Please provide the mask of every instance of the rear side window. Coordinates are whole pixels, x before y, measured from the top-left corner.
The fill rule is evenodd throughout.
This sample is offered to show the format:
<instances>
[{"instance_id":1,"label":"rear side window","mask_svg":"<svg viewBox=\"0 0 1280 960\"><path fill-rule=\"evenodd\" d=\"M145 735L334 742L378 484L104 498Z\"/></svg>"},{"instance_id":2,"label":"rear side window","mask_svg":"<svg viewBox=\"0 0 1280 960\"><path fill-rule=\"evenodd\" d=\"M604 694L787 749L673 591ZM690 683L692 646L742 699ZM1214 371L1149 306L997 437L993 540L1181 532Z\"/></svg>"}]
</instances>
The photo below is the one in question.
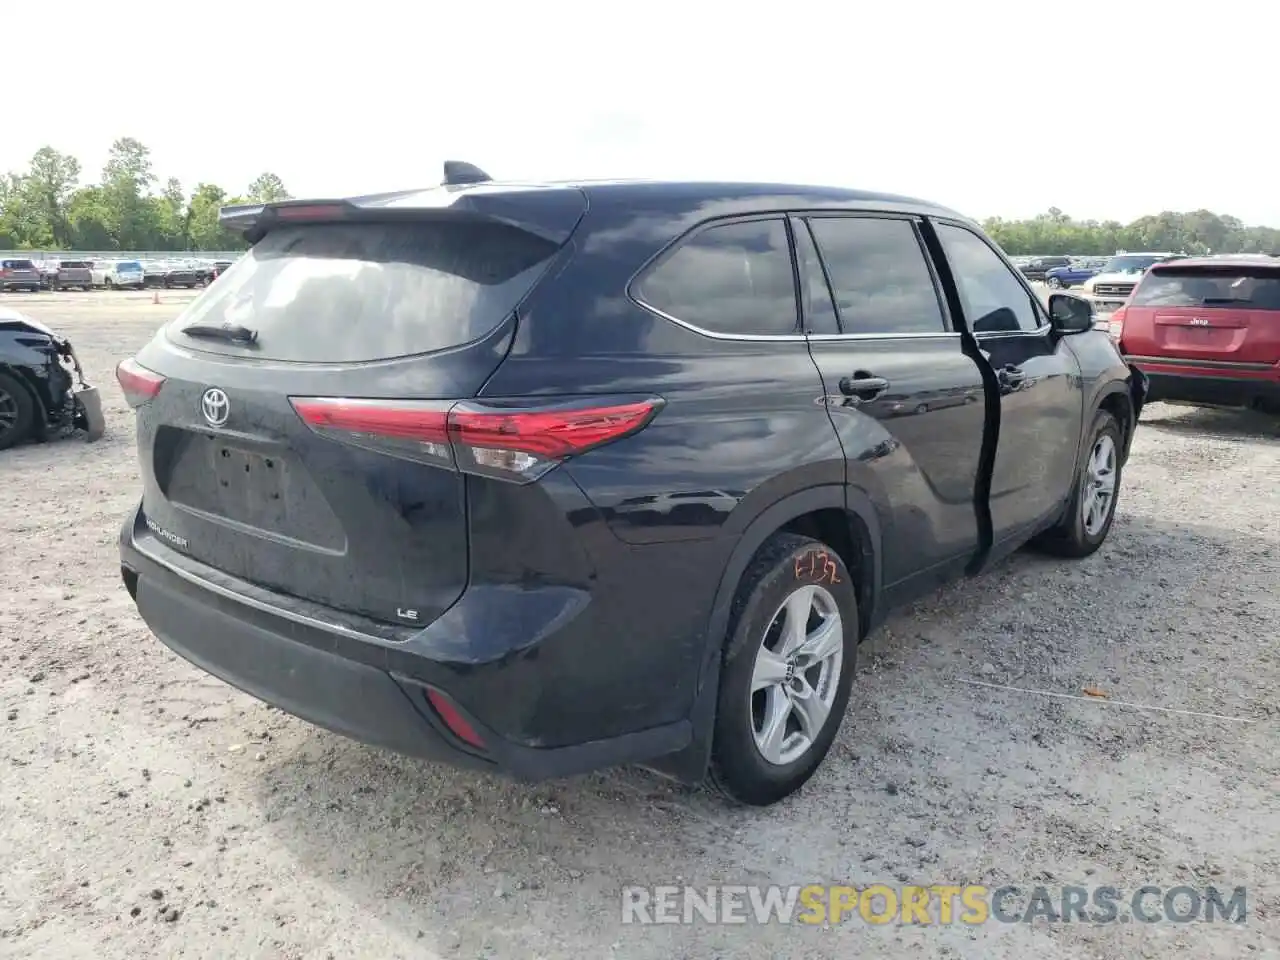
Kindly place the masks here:
<instances>
[{"instance_id":1,"label":"rear side window","mask_svg":"<svg viewBox=\"0 0 1280 960\"><path fill-rule=\"evenodd\" d=\"M15 260L7 260L3 261L4 267L11 269L18 269L29 270L34 269L34 263L30 260Z\"/></svg>"},{"instance_id":2,"label":"rear side window","mask_svg":"<svg viewBox=\"0 0 1280 960\"><path fill-rule=\"evenodd\" d=\"M781 218L728 223L707 228L687 238L649 270L634 287L638 300L665 314L709 332L736 335L789 335L798 333L796 293L786 225Z\"/></svg>"},{"instance_id":3,"label":"rear side window","mask_svg":"<svg viewBox=\"0 0 1280 960\"><path fill-rule=\"evenodd\" d=\"M169 336L194 349L266 359L316 363L373 361L430 352L466 344L494 330L530 291L559 245L502 223L398 222L299 225L272 231L224 273L169 326ZM195 324L244 326L258 333L256 345L249 347L215 339L186 337L180 331Z\"/></svg>"},{"instance_id":4,"label":"rear side window","mask_svg":"<svg viewBox=\"0 0 1280 960\"><path fill-rule=\"evenodd\" d=\"M912 223L905 220L858 217L822 217L809 221L833 289L842 331L847 334L866 333L890 334L939 333L946 327L934 282Z\"/></svg>"},{"instance_id":5,"label":"rear side window","mask_svg":"<svg viewBox=\"0 0 1280 960\"><path fill-rule=\"evenodd\" d=\"M1262 310L1280 310L1280 271L1263 267L1228 268L1218 267L1168 267L1153 269L1139 285L1133 296L1133 306L1168 307L1214 307Z\"/></svg>"}]
</instances>

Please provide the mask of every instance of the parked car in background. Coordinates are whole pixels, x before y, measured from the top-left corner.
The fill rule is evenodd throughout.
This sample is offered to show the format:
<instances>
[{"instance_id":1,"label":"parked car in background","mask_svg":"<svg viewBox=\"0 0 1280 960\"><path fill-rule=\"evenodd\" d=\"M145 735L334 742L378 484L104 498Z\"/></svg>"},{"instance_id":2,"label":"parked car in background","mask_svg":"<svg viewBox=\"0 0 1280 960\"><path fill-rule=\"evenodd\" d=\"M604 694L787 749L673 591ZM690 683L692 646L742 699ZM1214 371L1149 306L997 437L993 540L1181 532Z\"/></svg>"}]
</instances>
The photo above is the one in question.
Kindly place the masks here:
<instances>
[{"instance_id":1,"label":"parked car in background","mask_svg":"<svg viewBox=\"0 0 1280 960\"><path fill-rule=\"evenodd\" d=\"M214 283L117 371L135 418L143 490L120 530L122 581L159 640L219 678L322 726L401 752L537 779L641 761L753 805L777 802L810 778L833 743L853 687L859 641L897 606L998 561L1030 540L1070 557L1091 555L1106 539L1145 388L1079 298L1056 292L1045 303L974 222L925 201L835 188L689 183L498 184L471 166L446 165L446 187L362 199L224 207L222 223L254 242L227 285Z\"/></svg>"},{"instance_id":2,"label":"parked car in background","mask_svg":"<svg viewBox=\"0 0 1280 960\"><path fill-rule=\"evenodd\" d=\"M1043 281L1048 271L1055 268L1069 266L1071 262L1070 258L1065 256L1034 257L1019 268L1027 280Z\"/></svg>"},{"instance_id":3,"label":"parked car in background","mask_svg":"<svg viewBox=\"0 0 1280 960\"><path fill-rule=\"evenodd\" d=\"M206 275L195 261L167 261L161 285L166 288L191 288L205 284Z\"/></svg>"},{"instance_id":4,"label":"parked car in background","mask_svg":"<svg viewBox=\"0 0 1280 960\"><path fill-rule=\"evenodd\" d=\"M98 391L86 382L78 359L69 341L38 321L17 311L0 306L0 451L30 439L44 439L53 431L82 430L89 441L102 437L105 425Z\"/></svg>"},{"instance_id":5,"label":"parked car in background","mask_svg":"<svg viewBox=\"0 0 1280 960\"><path fill-rule=\"evenodd\" d=\"M41 288L42 281L40 272L33 260L12 258L0 260L0 290L22 290L32 292L38 292Z\"/></svg>"},{"instance_id":6,"label":"parked car in background","mask_svg":"<svg viewBox=\"0 0 1280 960\"><path fill-rule=\"evenodd\" d=\"M198 285L203 286L207 285L214 279L214 269L212 261L202 260L191 261L191 265L195 272Z\"/></svg>"},{"instance_id":7,"label":"parked car in background","mask_svg":"<svg viewBox=\"0 0 1280 960\"><path fill-rule=\"evenodd\" d=\"M74 288L87 291L91 289L93 285L92 263L88 261L65 260L59 262L51 280L51 288L55 290L64 290Z\"/></svg>"},{"instance_id":8,"label":"parked car in background","mask_svg":"<svg viewBox=\"0 0 1280 960\"><path fill-rule=\"evenodd\" d=\"M139 289L143 288L144 278L142 264L138 261L99 260L94 262L91 268L92 285L112 289Z\"/></svg>"},{"instance_id":9,"label":"parked car in background","mask_svg":"<svg viewBox=\"0 0 1280 960\"><path fill-rule=\"evenodd\" d=\"M1080 284L1099 273L1099 268L1086 261L1078 261L1067 265L1052 268L1045 272L1044 281L1050 288L1055 289L1069 288Z\"/></svg>"},{"instance_id":10,"label":"parked car in background","mask_svg":"<svg viewBox=\"0 0 1280 960\"><path fill-rule=\"evenodd\" d=\"M1153 265L1140 280L1127 303L1110 316L1110 332L1129 361L1145 372L1150 382L1150 399L1251 407L1280 413L1280 261L1259 256L1241 255L1185 259Z\"/></svg>"},{"instance_id":11,"label":"parked car in background","mask_svg":"<svg viewBox=\"0 0 1280 960\"><path fill-rule=\"evenodd\" d=\"M52 260L46 259L33 261L40 275L40 285L42 290L49 290L53 289L54 283L59 265L59 260Z\"/></svg>"},{"instance_id":12,"label":"parked car in background","mask_svg":"<svg viewBox=\"0 0 1280 960\"><path fill-rule=\"evenodd\" d=\"M150 260L141 261L144 278L144 287L149 288L158 288L163 287L168 268L164 261Z\"/></svg>"},{"instance_id":13,"label":"parked car in background","mask_svg":"<svg viewBox=\"0 0 1280 960\"><path fill-rule=\"evenodd\" d=\"M1094 305L1095 312L1100 315L1110 314L1123 305L1147 269L1157 263L1179 258L1179 254L1168 252L1137 252L1117 255L1108 259L1097 273L1083 282L1081 291Z\"/></svg>"},{"instance_id":14,"label":"parked car in background","mask_svg":"<svg viewBox=\"0 0 1280 960\"><path fill-rule=\"evenodd\" d=\"M212 275L211 279L215 279L232 266L233 261L221 260L213 262L211 271Z\"/></svg>"}]
</instances>

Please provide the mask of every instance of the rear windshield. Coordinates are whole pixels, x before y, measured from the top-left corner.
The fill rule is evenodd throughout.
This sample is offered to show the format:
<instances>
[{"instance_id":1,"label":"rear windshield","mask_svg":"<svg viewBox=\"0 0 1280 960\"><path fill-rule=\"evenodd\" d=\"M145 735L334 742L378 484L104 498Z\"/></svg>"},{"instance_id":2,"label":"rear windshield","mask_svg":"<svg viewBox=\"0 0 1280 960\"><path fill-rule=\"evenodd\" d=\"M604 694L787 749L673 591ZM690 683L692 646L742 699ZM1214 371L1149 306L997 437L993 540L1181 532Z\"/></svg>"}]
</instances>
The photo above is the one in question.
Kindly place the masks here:
<instances>
[{"instance_id":1,"label":"rear windshield","mask_svg":"<svg viewBox=\"0 0 1280 960\"><path fill-rule=\"evenodd\" d=\"M1101 272L1106 273L1133 273L1140 272L1165 259L1165 255L1121 255L1109 259L1103 266Z\"/></svg>"},{"instance_id":2,"label":"rear windshield","mask_svg":"<svg viewBox=\"0 0 1280 960\"><path fill-rule=\"evenodd\" d=\"M209 286L168 328L170 337L194 349L276 360L323 363L373 361L430 352L467 343L493 331L530 291L558 245L507 225L484 223L401 222L298 225L272 231ZM241 325L257 332L257 341L252 347L208 337L189 338L180 331L195 326Z\"/></svg>"},{"instance_id":3,"label":"rear windshield","mask_svg":"<svg viewBox=\"0 0 1280 960\"><path fill-rule=\"evenodd\" d=\"M1280 310L1280 269L1250 266L1242 268L1207 267L1159 268L1149 273L1134 294L1133 305L1159 307L1216 307L1263 310Z\"/></svg>"},{"instance_id":4,"label":"rear windshield","mask_svg":"<svg viewBox=\"0 0 1280 960\"><path fill-rule=\"evenodd\" d=\"M2 266L12 269L23 269L28 270L35 269L32 260L4 260Z\"/></svg>"},{"instance_id":5,"label":"rear windshield","mask_svg":"<svg viewBox=\"0 0 1280 960\"><path fill-rule=\"evenodd\" d=\"M129 261L127 262L120 262L116 264L116 269L119 271L137 271L142 269L141 264L135 261Z\"/></svg>"},{"instance_id":6,"label":"rear windshield","mask_svg":"<svg viewBox=\"0 0 1280 960\"><path fill-rule=\"evenodd\" d=\"M82 269L89 268L90 264L88 262L78 261L62 261L59 265L60 269Z\"/></svg>"}]
</instances>

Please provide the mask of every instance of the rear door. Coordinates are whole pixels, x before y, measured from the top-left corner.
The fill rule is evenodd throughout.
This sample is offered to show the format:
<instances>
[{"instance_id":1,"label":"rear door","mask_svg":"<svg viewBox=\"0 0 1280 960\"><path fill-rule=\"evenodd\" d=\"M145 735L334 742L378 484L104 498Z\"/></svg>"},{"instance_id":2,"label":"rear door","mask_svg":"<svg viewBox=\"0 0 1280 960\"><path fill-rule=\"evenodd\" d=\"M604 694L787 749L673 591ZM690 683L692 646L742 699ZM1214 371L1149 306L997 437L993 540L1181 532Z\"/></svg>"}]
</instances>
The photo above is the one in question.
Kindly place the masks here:
<instances>
[{"instance_id":1,"label":"rear door","mask_svg":"<svg viewBox=\"0 0 1280 960\"><path fill-rule=\"evenodd\" d=\"M803 283L810 351L822 375L829 412L844 445L849 481L886 506L893 526L883 534L885 589L913 593L907 581L941 579L971 558L979 542L974 500L984 428L985 406L981 373L976 362L962 353L960 335L949 328L938 286L922 246L915 219L887 214L815 215L793 218L793 228Z\"/></svg>"},{"instance_id":2,"label":"rear door","mask_svg":"<svg viewBox=\"0 0 1280 960\"><path fill-rule=\"evenodd\" d=\"M154 398L138 408L138 436L144 481L143 522L150 549L177 552L215 574L321 604L382 622L428 623L458 598L468 579L468 550L465 482L453 468L444 434L432 441L415 427L455 400L474 396L502 359L515 327L514 309L546 270L560 244L496 222L399 222L289 224L271 231L137 355L138 364L167 378ZM344 443L303 423L301 398L329 398L310 405L323 422L326 402L347 397ZM359 417L378 417L379 442L361 442Z\"/></svg>"},{"instance_id":3,"label":"rear door","mask_svg":"<svg viewBox=\"0 0 1280 960\"><path fill-rule=\"evenodd\" d=\"M1168 364L1202 368L1207 372L1265 373L1280 363L1280 267L1262 261L1257 263L1187 264L1172 263L1153 267L1135 291L1125 311L1123 325L1123 350L1138 363L1154 360Z\"/></svg>"},{"instance_id":4,"label":"rear door","mask_svg":"<svg viewBox=\"0 0 1280 960\"><path fill-rule=\"evenodd\" d=\"M1052 334L1045 310L1030 289L987 240L962 224L935 222L935 227L960 296L968 325L998 376L1001 394L1000 424L990 497L994 541L993 560L1055 514L1071 493L1082 428L1083 393L1078 362L1063 338Z\"/></svg>"}]
</instances>

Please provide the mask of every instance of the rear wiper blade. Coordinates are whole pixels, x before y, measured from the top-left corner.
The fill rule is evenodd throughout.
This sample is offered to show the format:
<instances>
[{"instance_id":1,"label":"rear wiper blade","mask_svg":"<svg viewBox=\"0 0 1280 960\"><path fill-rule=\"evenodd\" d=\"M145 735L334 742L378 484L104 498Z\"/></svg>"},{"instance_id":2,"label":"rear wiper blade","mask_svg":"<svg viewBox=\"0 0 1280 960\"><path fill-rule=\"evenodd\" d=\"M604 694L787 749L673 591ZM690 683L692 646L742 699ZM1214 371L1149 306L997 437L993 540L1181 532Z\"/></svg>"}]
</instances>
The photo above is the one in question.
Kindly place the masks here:
<instances>
[{"instance_id":1,"label":"rear wiper blade","mask_svg":"<svg viewBox=\"0 0 1280 960\"><path fill-rule=\"evenodd\" d=\"M233 343L242 343L248 345L256 344L258 334L256 330L237 324L210 324L196 323L182 329L182 333L188 336L200 338L223 339Z\"/></svg>"},{"instance_id":2,"label":"rear wiper blade","mask_svg":"<svg viewBox=\"0 0 1280 960\"><path fill-rule=\"evenodd\" d=\"M1230 304L1249 303L1252 301L1247 298L1225 298L1207 297L1202 300L1202 305L1213 305Z\"/></svg>"}]
</instances>

